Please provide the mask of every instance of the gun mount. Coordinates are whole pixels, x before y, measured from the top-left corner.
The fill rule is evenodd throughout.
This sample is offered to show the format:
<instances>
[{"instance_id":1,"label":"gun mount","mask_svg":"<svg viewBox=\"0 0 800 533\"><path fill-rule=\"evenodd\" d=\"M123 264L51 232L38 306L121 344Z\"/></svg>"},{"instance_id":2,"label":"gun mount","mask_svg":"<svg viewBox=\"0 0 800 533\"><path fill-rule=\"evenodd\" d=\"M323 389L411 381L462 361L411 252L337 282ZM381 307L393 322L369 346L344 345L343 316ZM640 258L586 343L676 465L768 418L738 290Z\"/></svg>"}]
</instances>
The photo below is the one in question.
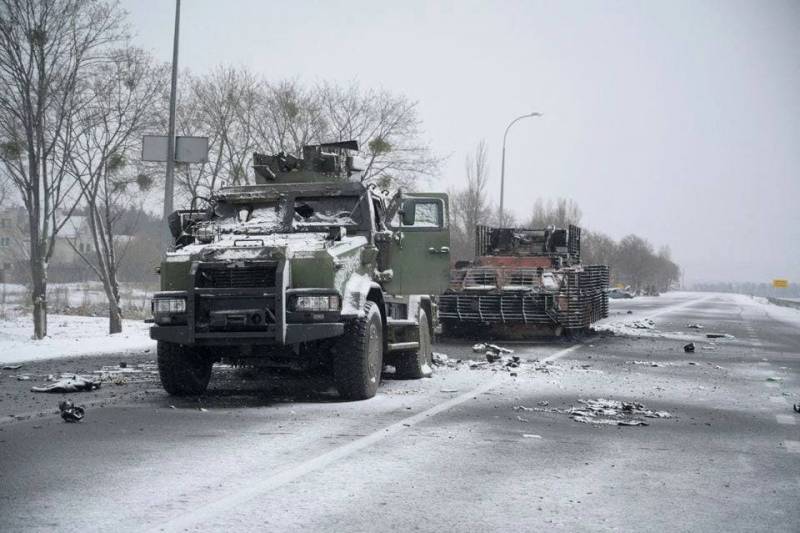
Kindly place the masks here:
<instances>
[{"instance_id":1,"label":"gun mount","mask_svg":"<svg viewBox=\"0 0 800 533\"><path fill-rule=\"evenodd\" d=\"M364 167L358 157L352 154L360 149L356 140L304 146L302 159L283 152L273 155L253 153L253 166L257 184L283 183L344 181L349 180L355 175L363 171Z\"/></svg>"}]
</instances>

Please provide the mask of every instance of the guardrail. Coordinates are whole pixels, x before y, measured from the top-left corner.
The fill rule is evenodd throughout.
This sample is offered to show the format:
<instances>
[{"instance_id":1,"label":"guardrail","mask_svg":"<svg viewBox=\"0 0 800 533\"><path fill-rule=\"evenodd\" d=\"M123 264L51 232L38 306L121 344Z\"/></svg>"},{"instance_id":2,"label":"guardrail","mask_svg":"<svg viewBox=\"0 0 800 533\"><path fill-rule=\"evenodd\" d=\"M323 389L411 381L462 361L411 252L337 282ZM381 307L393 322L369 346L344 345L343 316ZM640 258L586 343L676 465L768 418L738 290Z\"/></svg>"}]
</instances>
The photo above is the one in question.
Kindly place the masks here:
<instances>
[{"instance_id":1,"label":"guardrail","mask_svg":"<svg viewBox=\"0 0 800 533\"><path fill-rule=\"evenodd\" d=\"M793 308L800 309L800 301L789 300L778 298L771 297L767 297L768 301L773 304L785 307L789 307Z\"/></svg>"}]
</instances>

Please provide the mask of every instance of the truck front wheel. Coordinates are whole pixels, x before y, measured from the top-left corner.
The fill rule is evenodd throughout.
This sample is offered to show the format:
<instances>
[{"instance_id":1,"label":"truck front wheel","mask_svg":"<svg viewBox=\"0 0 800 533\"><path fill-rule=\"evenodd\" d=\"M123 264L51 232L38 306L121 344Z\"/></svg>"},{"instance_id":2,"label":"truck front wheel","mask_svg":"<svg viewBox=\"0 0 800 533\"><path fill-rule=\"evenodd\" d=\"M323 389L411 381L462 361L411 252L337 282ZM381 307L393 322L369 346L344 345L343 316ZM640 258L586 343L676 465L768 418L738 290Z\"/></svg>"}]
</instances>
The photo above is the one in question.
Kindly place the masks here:
<instances>
[{"instance_id":1,"label":"truck front wheel","mask_svg":"<svg viewBox=\"0 0 800 533\"><path fill-rule=\"evenodd\" d=\"M348 400L362 400L374 397L380 381L383 359L383 328L381 316L377 304L367 300L363 314L345 328L344 336L340 337L335 348L333 373L335 383L341 398Z\"/></svg>"},{"instance_id":2,"label":"truck front wheel","mask_svg":"<svg viewBox=\"0 0 800 533\"><path fill-rule=\"evenodd\" d=\"M401 379L418 379L432 376L432 352L430 327L425 309L419 309L419 316L418 334L419 346L417 350L399 354L395 359L396 372L395 376Z\"/></svg>"},{"instance_id":3,"label":"truck front wheel","mask_svg":"<svg viewBox=\"0 0 800 533\"><path fill-rule=\"evenodd\" d=\"M213 359L205 354L193 352L190 348L182 345L160 341L157 344L157 356L159 375L163 386L168 394L176 396L185 396L200 395L206 390L210 380L213 364Z\"/></svg>"}]
</instances>

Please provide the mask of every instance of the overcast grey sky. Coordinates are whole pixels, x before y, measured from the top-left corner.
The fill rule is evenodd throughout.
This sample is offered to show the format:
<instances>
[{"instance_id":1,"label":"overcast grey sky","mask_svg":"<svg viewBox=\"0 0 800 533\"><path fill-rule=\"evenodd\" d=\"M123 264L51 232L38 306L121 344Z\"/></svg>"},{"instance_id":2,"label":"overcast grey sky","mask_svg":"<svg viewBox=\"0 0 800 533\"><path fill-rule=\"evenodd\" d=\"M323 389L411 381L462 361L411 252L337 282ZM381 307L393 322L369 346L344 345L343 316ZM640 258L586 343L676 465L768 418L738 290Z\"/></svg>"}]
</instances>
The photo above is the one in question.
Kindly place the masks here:
<instances>
[{"instance_id":1,"label":"overcast grey sky","mask_svg":"<svg viewBox=\"0 0 800 533\"><path fill-rule=\"evenodd\" d=\"M494 199L498 198L502 133L509 120L527 111L541 111L545 116L519 122L509 135L506 175L506 205L524 220L535 197L571 197L584 211L583 225L618 238L635 231L657 245L668 244L690 280L768 280L781 276L800 281L800 0L587 2L525 1L333 1L183 0L180 67L202 73L221 63L247 66L273 80L282 79L357 81L366 87L386 88L417 100L428 138L437 153L450 156L436 185L440 190L463 182L464 157L483 137L489 142ZM169 61L171 50L174 3L168 0L125 0L138 44Z\"/></svg>"}]
</instances>

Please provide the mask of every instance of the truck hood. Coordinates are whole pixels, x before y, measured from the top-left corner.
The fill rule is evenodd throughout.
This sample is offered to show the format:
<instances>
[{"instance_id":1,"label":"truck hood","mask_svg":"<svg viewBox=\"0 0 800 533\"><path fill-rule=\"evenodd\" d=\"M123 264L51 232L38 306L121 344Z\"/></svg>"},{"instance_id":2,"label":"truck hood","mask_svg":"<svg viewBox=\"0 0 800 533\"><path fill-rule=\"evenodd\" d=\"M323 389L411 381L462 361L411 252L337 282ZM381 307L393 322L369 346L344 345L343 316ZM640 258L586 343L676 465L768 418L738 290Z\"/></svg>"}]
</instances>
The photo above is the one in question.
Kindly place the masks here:
<instances>
[{"instance_id":1,"label":"truck hood","mask_svg":"<svg viewBox=\"0 0 800 533\"><path fill-rule=\"evenodd\" d=\"M166 257L167 262L192 260L215 261L267 259L281 257L288 259L312 255L325 250L335 256L346 250L367 245L367 239L362 236L346 236L336 241L328 239L326 233L279 233L262 235L223 235L216 242L205 244L191 244L173 252L169 252Z\"/></svg>"}]
</instances>

